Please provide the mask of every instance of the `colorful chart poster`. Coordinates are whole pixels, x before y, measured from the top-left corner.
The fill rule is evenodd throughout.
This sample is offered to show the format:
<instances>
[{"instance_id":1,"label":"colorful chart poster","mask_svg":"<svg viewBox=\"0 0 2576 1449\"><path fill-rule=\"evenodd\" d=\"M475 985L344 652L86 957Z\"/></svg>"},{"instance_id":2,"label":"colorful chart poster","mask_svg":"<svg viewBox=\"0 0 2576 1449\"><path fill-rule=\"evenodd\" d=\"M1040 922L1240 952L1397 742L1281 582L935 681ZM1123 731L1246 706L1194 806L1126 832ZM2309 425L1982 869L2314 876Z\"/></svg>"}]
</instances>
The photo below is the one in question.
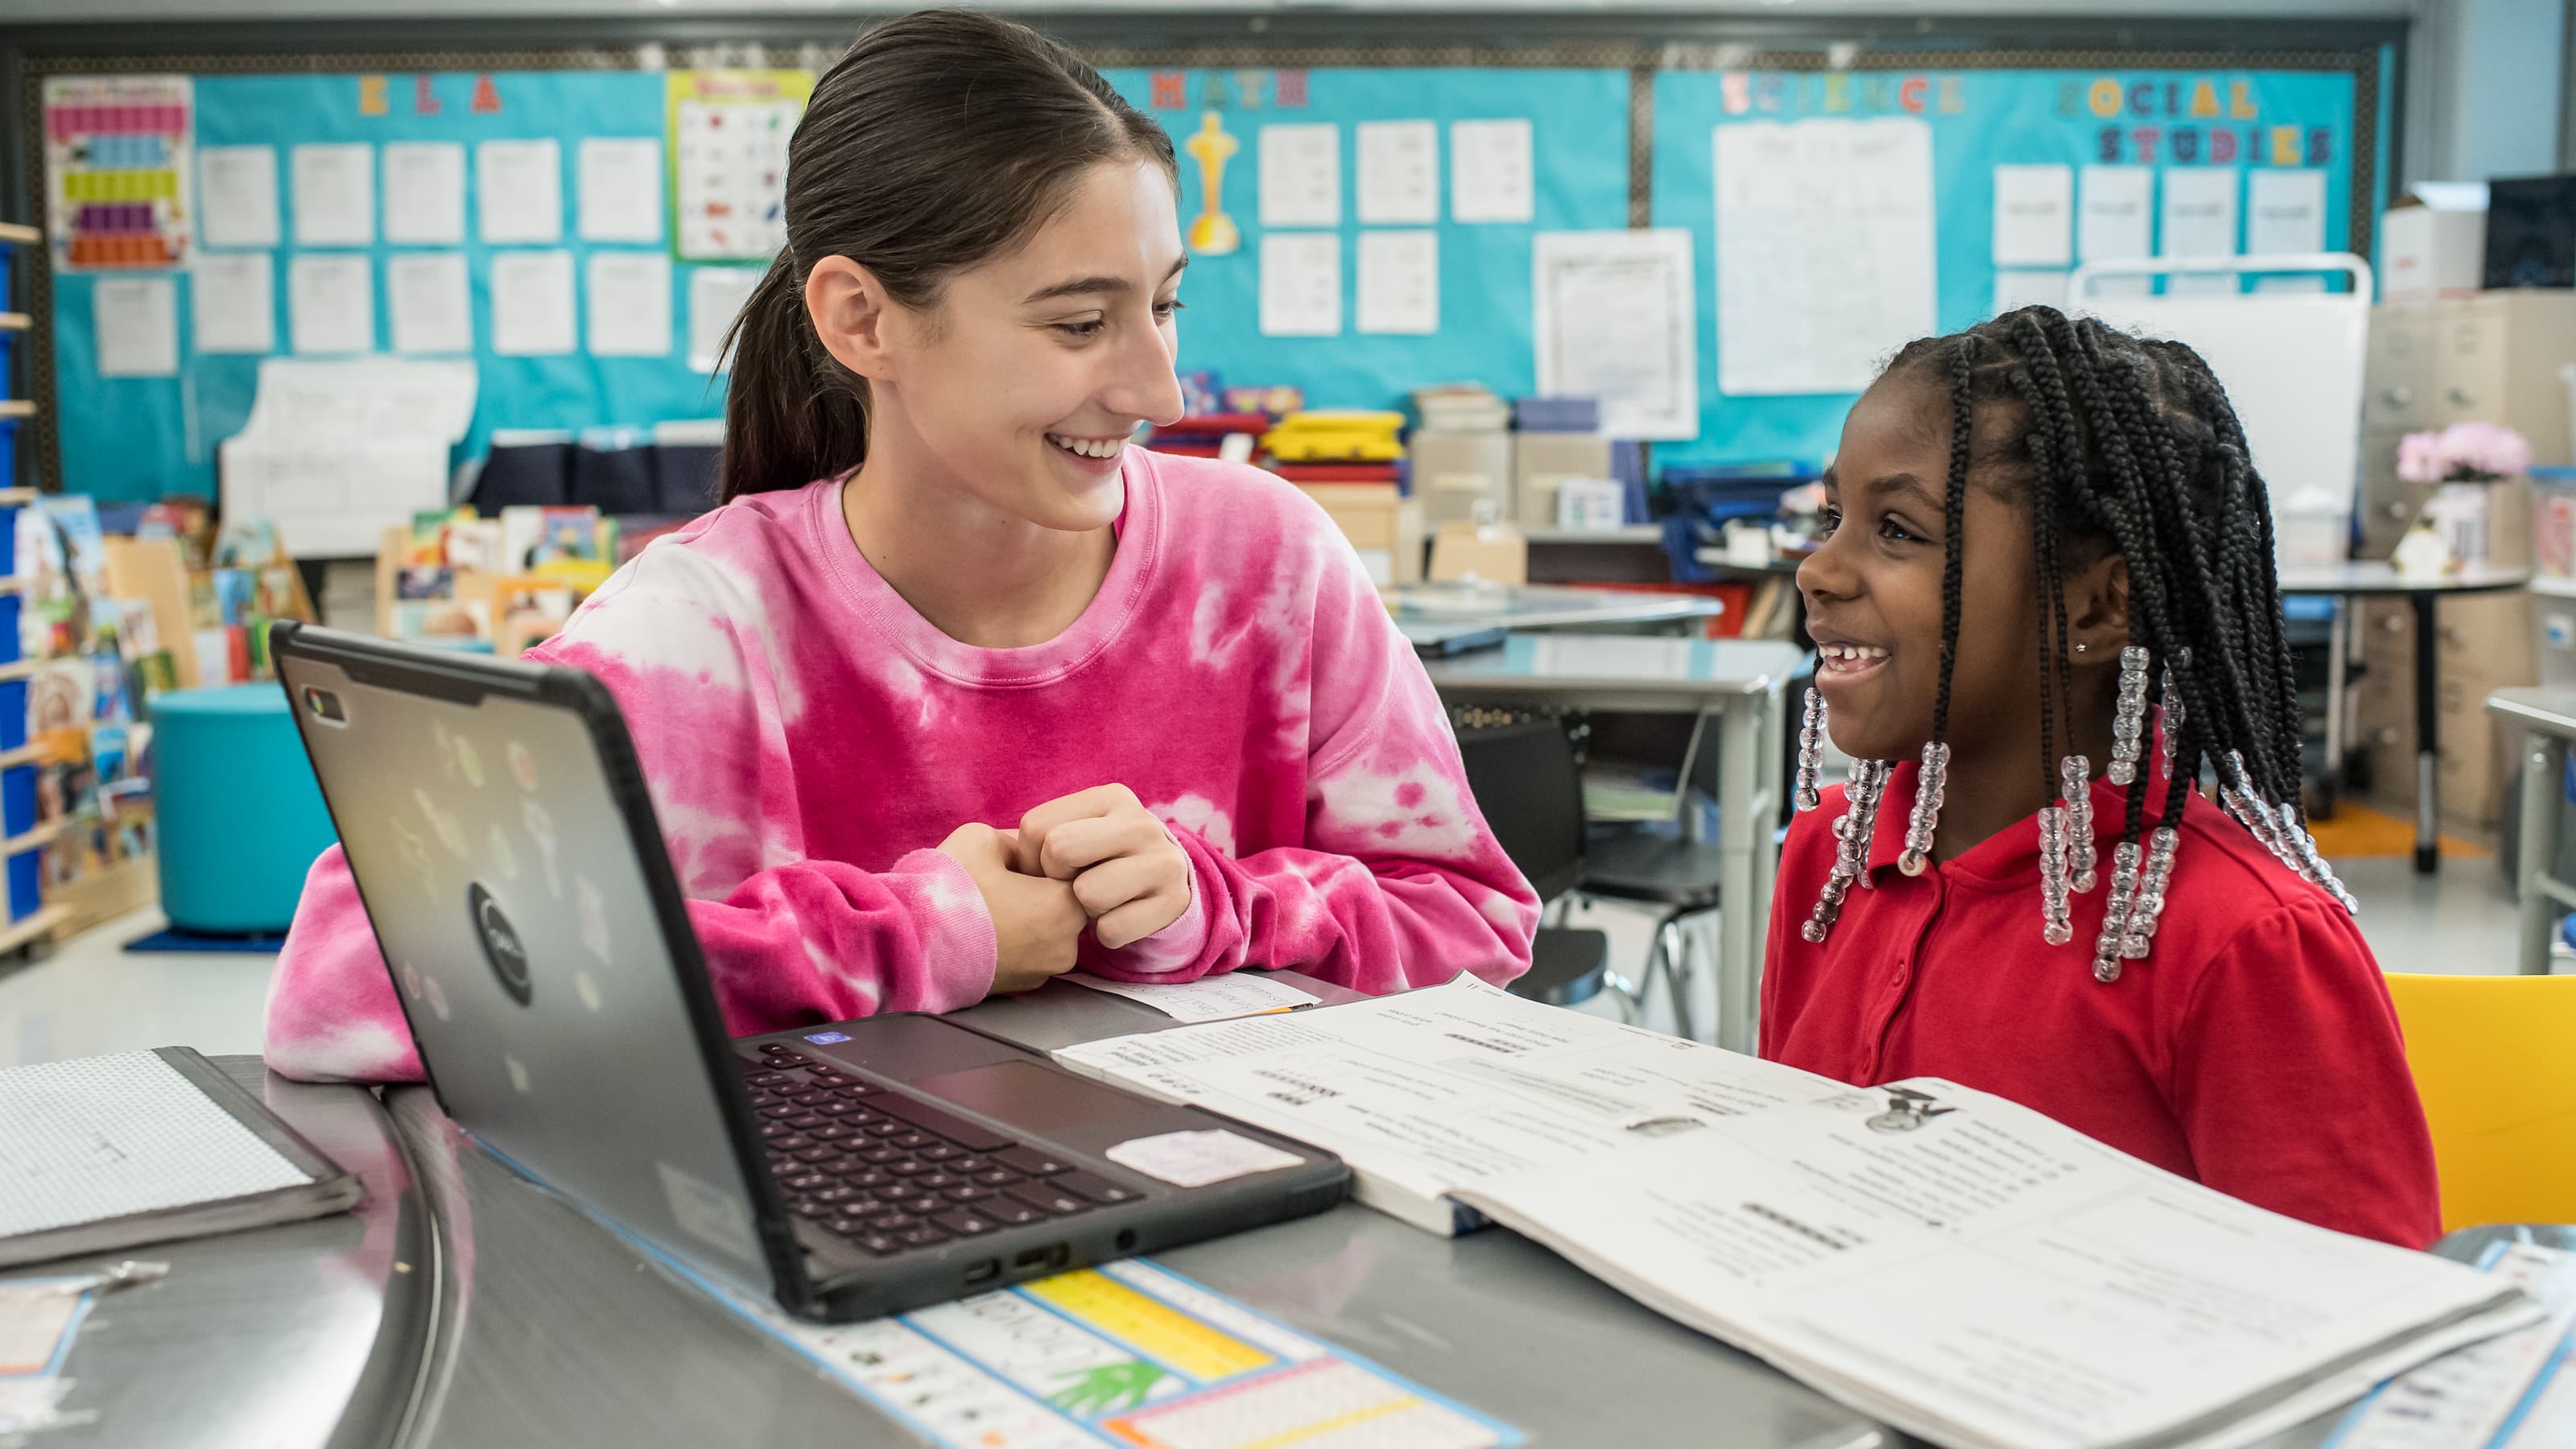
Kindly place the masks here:
<instances>
[{"instance_id":1,"label":"colorful chart poster","mask_svg":"<svg viewBox=\"0 0 2576 1449\"><path fill-rule=\"evenodd\" d=\"M810 70L676 70L667 76L669 152L671 158L675 248L680 258L694 260L766 259L785 245L784 191L789 143L816 79Z\"/></svg>"},{"instance_id":2,"label":"colorful chart poster","mask_svg":"<svg viewBox=\"0 0 2576 1449\"><path fill-rule=\"evenodd\" d=\"M194 117L192 80L183 76L48 77L41 93L46 136L48 225L58 267L75 270L166 269L185 264L195 235L192 192Z\"/></svg>"},{"instance_id":3,"label":"colorful chart poster","mask_svg":"<svg viewBox=\"0 0 2576 1449\"><path fill-rule=\"evenodd\" d=\"M839 1326L804 1325L738 1296L728 1299L821 1363L833 1376L938 1445L966 1449L1252 1449L1330 1443L1340 1449L1497 1449L1525 1442L1520 1431L1438 1396L1146 1261L1127 1259L891 1318Z\"/></svg>"}]
</instances>

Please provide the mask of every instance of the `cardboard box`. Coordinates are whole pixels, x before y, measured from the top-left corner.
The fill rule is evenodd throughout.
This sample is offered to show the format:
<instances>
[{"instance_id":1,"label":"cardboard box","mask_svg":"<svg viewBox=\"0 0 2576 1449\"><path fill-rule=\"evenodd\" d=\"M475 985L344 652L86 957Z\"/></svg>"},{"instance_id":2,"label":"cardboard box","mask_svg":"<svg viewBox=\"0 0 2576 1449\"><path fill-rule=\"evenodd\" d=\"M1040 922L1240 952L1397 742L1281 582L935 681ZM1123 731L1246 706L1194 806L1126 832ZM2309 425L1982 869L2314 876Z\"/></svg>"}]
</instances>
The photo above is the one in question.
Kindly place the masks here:
<instances>
[{"instance_id":1,"label":"cardboard box","mask_svg":"<svg viewBox=\"0 0 2576 1449\"><path fill-rule=\"evenodd\" d=\"M2380 285L2383 301L2411 300L2470 295L2483 288L2486 258L2486 187L2482 184L2422 184L2400 197L2382 216Z\"/></svg>"},{"instance_id":2,"label":"cardboard box","mask_svg":"<svg viewBox=\"0 0 2576 1449\"><path fill-rule=\"evenodd\" d=\"M1421 503L1426 524L1435 528L1451 522L1474 524L1500 521L1510 515L1512 467L1511 435L1498 431L1444 431L1425 429L1414 432L1407 448L1413 497Z\"/></svg>"},{"instance_id":3,"label":"cardboard box","mask_svg":"<svg viewBox=\"0 0 2576 1449\"><path fill-rule=\"evenodd\" d=\"M1517 517L1524 528L1554 529L1558 524L1557 487L1566 478L1612 479L1610 440L1595 434L1551 433L1520 433L1512 436L1512 458Z\"/></svg>"},{"instance_id":4,"label":"cardboard box","mask_svg":"<svg viewBox=\"0 0 2576 1449\"><path fill-rule=\"evenodd\" d=\"M1425 534L1420 503L1402 498L1394 484L1305 484L1297 486L1324 509L1357 551L1372 581L1381 587L1421 581Z\"/></svg>"},{"instance_id":5,"label":"cardboard box","mask_svg":"<svg viewBox=\"0 0 2576 1449\"><path fill-rule=\"evenodd\" d=\"M1473 578L1491 583L1515 585L1527 583L1528 547L1526 536L1508 525L1483 527L1451 523L1440 528L1433 541L1429 576L1433 582L1455 582Z\"/></svg>"}]
</instances>

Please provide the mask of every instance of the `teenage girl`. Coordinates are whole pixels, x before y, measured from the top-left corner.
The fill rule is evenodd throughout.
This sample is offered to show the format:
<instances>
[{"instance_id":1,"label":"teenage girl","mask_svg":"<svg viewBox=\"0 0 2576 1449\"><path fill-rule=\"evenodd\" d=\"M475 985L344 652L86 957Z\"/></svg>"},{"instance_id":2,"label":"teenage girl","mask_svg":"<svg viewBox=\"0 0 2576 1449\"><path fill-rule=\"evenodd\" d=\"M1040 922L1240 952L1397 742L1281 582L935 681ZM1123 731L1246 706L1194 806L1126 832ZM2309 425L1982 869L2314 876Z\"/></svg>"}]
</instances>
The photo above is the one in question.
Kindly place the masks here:
<instances>
[{"instance_id":1,"label":"teenage girl","mask_svg":"<svg viewBox=\"0 0 2576 1449\"><path fill-rule=\"evenodd\" d=\"M2292 1217L2416 1247L2439 1233L2432 1150L2381 973L2298 816L2300 725L2278 600L2266 494L2223 390L2190 348L2031 308L1904 349L1850 412L1827 485L1826 539L1798 575L1821 660L1801 752L1801 804L1812 804L1818 725L1860 763L1788 834L1769 939L1760 1031L1762 1055L1858 1084L1934 1075L2012 1098L2144 1160ZM2168 780L2214 779L2225 808Z\"/></svg>"},{"instance_id":2,"label":"teenage girl","mask_svg":"<svg viewBox=\"0 0 2576 1449\"><path fill-rule=\"evenodd\" d=\"M789 149L785 247L736 323L719 508L638 555L531 658L597 674L623 705L728 1023L738 1034L892 1011L949 1011L1071 969L1177 981L1243 966L1291 966L1367 992L1400 991L1470 971L1499 984L1527 967L1538 904L1473 805L1439 702L1350 548L1321 510L1273 474L1126 447L1136 427L1178 418L1174 298L1184 269L1171 140L1071 52L1025 28L976 13L933 10L875 28L818 84ZM344 858L335 847L314 868L271 991L268 1060L305 1078L413 1078L420 1067Z\"/></svg>"}]
</instances>

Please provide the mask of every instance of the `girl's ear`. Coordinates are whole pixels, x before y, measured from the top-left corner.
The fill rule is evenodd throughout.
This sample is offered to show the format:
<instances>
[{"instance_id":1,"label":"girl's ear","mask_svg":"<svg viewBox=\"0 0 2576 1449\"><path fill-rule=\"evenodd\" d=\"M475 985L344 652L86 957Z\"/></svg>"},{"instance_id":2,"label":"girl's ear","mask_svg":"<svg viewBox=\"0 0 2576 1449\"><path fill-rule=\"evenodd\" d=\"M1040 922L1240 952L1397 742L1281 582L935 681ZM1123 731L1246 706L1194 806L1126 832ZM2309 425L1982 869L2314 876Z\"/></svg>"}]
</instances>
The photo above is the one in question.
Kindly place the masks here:
<instances>
[{"instance_id":1,"label":"girl's ear","mask_svg":"<svg viewBox=\"0 0 2576 1449\"><path fill-rule=\"evenodd\" d=\"M2108 551L2100 560L2064 576L2069 644L2083 646L2077 662L2117 662L2121 650L2131 642L2129 620L2129 572L2125 557Z\"/></svg>"},{"instance_id":2,"label":"girl's ear","mask_svg":"<svg viewBox=\"0 0 2576 1449\"><path fill-rule=\"evenodd\" d=\"M846 257L835 255L824 258L810 270L805 285L805 305L817 336L828 354L861 378L880 380L890 378L888 325L890 318L886 292L870 270Z\"/></svg>"}]
</instances>

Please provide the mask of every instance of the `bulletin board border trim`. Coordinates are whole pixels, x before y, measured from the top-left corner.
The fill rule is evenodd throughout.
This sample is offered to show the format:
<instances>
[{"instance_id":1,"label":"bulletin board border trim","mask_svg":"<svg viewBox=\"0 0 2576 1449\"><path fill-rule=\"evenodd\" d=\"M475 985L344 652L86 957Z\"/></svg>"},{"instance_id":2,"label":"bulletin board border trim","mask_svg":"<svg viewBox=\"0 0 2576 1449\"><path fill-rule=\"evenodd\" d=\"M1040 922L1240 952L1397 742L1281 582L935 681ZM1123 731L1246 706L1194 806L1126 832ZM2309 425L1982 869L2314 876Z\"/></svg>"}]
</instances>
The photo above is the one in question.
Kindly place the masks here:
<instances>
[{"instance_id":1,"label":"bulletin board border trim","mask_svg":"<svg viewBox=\"0 0 2576 1449\"><path fill-rule=\"evenodd\" d=\"M1651 224L1654 85L1657 73L1768 70L1803 73L1979 70L2136 69L2268 70L2350 74L2355 84L2351 166L2357 179L2376 175L2382 139L2378 130L2381 41L2354 35L2349 48L2334 46L2289 49L2049 47L1995 49L1880 48L1880 40L1812 43L1786 49L1745 42L1554 39L1504 46L1398 44L1206 43L1153 46L1087 45L1075 34L1065 38L1096 66L1194 69L1359 68L1624 69L1629 79L1628 221L1634 229ZM812 64L848 42L810 39L539 48L231 51L23 55L18 99L24 151L19 163L32 201L44 186L43 80L55 76L175 73L194 75L404 73L431 71L640 71L657 54L668 69L753 63L746 47L758 42L766 64ZM55 315L50 257L22 277L26 311L49 324L30 330L18 363L37 408L21 469L59 482L62 475L51 318ZM2352 251L2369 256L2374 243L2377 198L2366 184L2353 186L2348 222Z\"/></svg>"}]
</instances>

